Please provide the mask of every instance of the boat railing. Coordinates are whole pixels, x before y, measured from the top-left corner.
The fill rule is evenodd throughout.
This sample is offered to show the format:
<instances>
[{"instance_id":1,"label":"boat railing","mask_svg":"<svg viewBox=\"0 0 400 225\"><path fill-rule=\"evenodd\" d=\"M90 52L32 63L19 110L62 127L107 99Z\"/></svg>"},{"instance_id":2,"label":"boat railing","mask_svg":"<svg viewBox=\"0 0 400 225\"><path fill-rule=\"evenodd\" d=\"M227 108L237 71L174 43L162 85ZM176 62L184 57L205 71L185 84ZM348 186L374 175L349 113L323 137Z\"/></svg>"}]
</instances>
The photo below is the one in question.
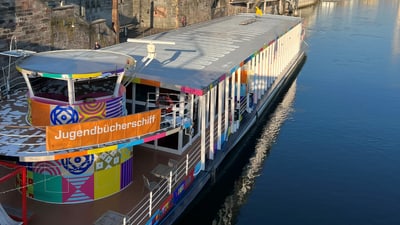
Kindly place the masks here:
<instances>
[{"instance_id":1,"label":"boat railing","mask_svg":"<svg viewBox=\"0 0 400 225\"><path fill-rule=\"evenodd\" d=\"M148 92L147 95L146 106L146 110L149 110L157 108L161 108L161 123L160 125L161 129L175 128L179 126L183 126L187 127L187 123L191 121L189 106L187 99L183 101L178 100L180 98L179 94L173 93L156 93ZM182 114L180 108L181 104L184 104L184 109Z\"/></svg>"},{"instance_id":2,"label":"boat railing","mask_svg":"<svg viewBox=\"0 0 400 225\"><path fill-rule=\"evenodd\" d=\"M2 67L2 79L0 79L0 96L8 96L13 92L21 90L26 90L26 85L25 81L22 76L18 76L18 75L19 74L14 71L10 72L9 68L14 65L13 64ZM6 71L8 68L8 74Z\"/></svg>"},{"instance_id":3,"label":"boat railing","mask_svg":"<svg viewBox=\"0 0 400 225\"><path fill-rule=\"evenodd\" d=\"M161 115L160 129L163 130L168 129L172 129L181 126L186 128L190 126L192 122L191 123L192 119L191 120L190 115L187 113L182 115L176 110L174 110L170 113L164 114Z\"/></svg>"},{"instance_id":4,"label":"boat railing","mask_svg":"<svg viewBox=\"0 0 400 225\"><path fill-rule=\"evenodd\" d=\"M1 124L2 131L0 133L0 137L7 137L6 141L1 141L0 144L6 145L17 146L31 146L31 148L43 148L46 144L46 131L45 127L37 126L27 126L9 125ZM173 129L179 127L185 128L190 127L192 123L190 118L186 115L180 116L173 113L163 115L160 124L160 130L154 132L158 132L161 130L168 130ZM136 138L127 138L129 139L121 139L117 141L120 142L129 141ZM105 145L115 144L115 141L105 143L100 144ZM99 147L101 145L94 145L90 147ZM146 134L142 136L144 136L153 134L152 133ZM90 146L81 146L84 147L88 147ZM137 138L141 137L136 137Z\"/></svg>"},{"instance_id":5,"label":"boat railing","mask_svg":"<svg viewBox=\"0 0 400 225\"><path fill-rule=\"evenodd\" d=\"M147 95L146 106L147 110L155 108L159 108L161 109L163 113L170 113L175 108L179 110L180 104L183 103L184 105L184 110L188 112L188 104L189 96L186 96L184 100L179 99L181 98L180 94L174 93L162 93L148 92Z\"/></svg>"},{"instance_id":6,"label":"boat railing","mask_svg":"<svg viewBox=\"0 0 400 225\"><path fill-rule=\"evenodd\" d=\"M0 52L0 55L8 56L8 65L2 67L2 77L0 80L0 101L6 95L8 99L12 93L21 89L26 89L26 84L24 79L16 70L12 68L20 57L26 57L36 52L33 51L18 49L16 36L12 36L10 42L9 51Z\"/></svg>"},{"instance_id":7,"label":"boat railing","mask_svg":"<svg viewBox=\"0 0 400 225\"><path fill-rule=\"evenodd\" d=\"M0 125L1 130L0 135L0 144L6 145L19 146L26 146L32 150L36 149L41 152L46 144L46 126L28 126L13 125L5 123ZM171 112L165 112L161 114L160 129L150 133L142 135L143 136L151 135L160 131L171 130L180 127L183 129L191 127L192 123L192 119L189 110L183 110L183 115L179 108L180 102L175 102L171 108ZM121 139L117 142L129 141L139 137L134 137L127 139ZM113 141L108 143L104 143L101 145L106 145L115 144ZM7 137L3 143L1 137ZM28 113L25 119L29 125L28 117L27 119ZM98 147L98 145L94 145L93 147ZM89 145L84 147L90 147Z\"/></svg>"},{"instance_id":8,"label":"boat railing","mask_svg":"<svg viewBox=\"0 0 400 225\"><path fill-rule=\"evenodd\" d=\"M173 194L172 191L179 183L183 181L185 177L189 175L189 169L194 167L200 160L200 145L194 145L196 147L177 162L176 170L170 173L170 177L167 179L161 179L158 184L159 188L153 191L150 191L137 205L137 206L127 213L124 224L137 225L144 224L158 211L156 211L165 200L165 197Z\"/></svg>"}]
</instances>

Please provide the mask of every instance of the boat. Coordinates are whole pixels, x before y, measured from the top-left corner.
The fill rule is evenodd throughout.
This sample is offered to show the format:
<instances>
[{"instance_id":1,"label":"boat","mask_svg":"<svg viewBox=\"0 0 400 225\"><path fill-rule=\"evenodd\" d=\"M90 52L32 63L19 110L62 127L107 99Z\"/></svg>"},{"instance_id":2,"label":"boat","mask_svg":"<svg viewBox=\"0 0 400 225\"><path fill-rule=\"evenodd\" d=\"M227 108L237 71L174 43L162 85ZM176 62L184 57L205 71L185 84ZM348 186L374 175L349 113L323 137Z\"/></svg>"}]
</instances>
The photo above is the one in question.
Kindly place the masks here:
<instances>
[{"instance_id":1,"label":"boat","mask_svg":"<svg viewBox=\"0 0 400 225\"><path fill-rule=\"evenodd\" d=\"M306 58L302 40L303 34L302 19L295 17L246 13L213 20L173 30L95 50L70 49L26 54L16 61L16 67L27 88L12 90L1 100L0 139L1 190L0 201L8 215L16 221L34 225L63 224L129 224L142 225L159 224L166 225L174 223L215 175L217 169L230 153L236 151L235 147L271 106L275 100L291 82Z\"/></svg>"}]
</instances>

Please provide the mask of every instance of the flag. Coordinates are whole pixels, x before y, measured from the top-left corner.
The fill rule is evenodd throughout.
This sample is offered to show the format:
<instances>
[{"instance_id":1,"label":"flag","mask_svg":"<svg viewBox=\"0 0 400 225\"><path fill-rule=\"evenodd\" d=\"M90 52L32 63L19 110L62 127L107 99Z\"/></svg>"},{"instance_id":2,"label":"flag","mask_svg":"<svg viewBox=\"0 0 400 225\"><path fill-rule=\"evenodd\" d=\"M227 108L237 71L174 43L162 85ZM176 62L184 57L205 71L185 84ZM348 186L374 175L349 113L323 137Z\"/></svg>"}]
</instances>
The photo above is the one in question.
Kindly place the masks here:
<instances>
[{"instance_id":1,"label":"flag","mask_svg":"<svg viewBox=\"0 0 400 225\"><path fill-rule=\"evenodd\" d=\"M262 14L263 14L261 9L256 6L256 15L262 16Z\"/></svg>"}]
</instances>

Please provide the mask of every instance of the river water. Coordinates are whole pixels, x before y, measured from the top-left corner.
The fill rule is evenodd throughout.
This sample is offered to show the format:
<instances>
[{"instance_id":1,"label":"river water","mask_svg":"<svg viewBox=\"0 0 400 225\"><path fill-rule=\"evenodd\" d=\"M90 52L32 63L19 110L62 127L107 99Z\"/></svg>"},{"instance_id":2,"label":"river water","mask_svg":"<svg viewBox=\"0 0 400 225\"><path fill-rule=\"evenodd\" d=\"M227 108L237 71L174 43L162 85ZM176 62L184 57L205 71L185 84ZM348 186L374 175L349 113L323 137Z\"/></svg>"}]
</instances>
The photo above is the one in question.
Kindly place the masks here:
<instances>
[{"instance_id":1,"label":"river water","mask_svg":"<svg viewBox=\"0 0 400 225\"><path fill-rule=\"evenodd\" d=\"M304 20L306 31L307 59L297 78L277 106L274 112L265 118L264 124L242 147L248 148L216 183L210 190L201 197L178 224L192 225L201 224L224 225L233 224L242 225L257 224L356 225L393 225L400 224L400 0L340 0L336 2L320 2L315 6L303 9L298 13Z\"/></svg>"}]
</instances>

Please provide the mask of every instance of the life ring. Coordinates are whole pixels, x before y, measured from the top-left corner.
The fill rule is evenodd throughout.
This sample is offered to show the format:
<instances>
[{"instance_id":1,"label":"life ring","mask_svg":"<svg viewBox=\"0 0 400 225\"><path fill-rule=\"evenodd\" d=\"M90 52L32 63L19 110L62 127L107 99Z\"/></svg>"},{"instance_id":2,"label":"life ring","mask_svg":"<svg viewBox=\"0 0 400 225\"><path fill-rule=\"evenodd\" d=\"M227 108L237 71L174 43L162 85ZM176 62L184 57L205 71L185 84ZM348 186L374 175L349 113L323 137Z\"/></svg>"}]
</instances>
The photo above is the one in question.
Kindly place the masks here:
<instances>
[{"instance_id":1,"label":"life ring","mask_svg":"<svg viewBox=\"0 0 400 225\"><path fill-rule=\"evenodd\" d=\"M162 113L170 113L172 112L173 104L174 106L172 99L168 96L164 95L160 95L156 102L156 106L159 108L161 108Z\"/></svg>"}]
</instances>

